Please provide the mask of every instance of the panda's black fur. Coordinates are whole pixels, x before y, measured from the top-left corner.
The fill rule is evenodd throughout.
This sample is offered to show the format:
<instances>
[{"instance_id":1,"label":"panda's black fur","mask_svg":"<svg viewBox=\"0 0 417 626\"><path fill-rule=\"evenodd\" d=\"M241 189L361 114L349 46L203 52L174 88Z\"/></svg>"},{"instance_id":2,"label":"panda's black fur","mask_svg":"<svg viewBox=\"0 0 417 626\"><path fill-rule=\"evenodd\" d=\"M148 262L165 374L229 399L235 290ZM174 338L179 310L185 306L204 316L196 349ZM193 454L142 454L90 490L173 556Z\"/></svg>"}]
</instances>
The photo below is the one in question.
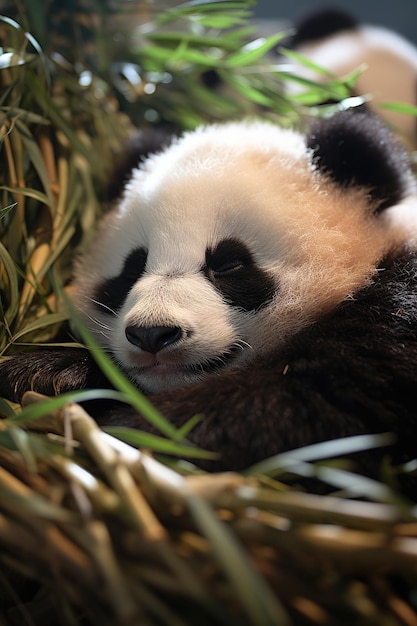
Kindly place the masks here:
<instances>
[{"instance_id":1,"label":"panda's black fur","mask_svg":"<svg viewBox=\"0 0 417 626\"><path fill-rule=\"evenodd\" d=\"M417 199L407 154L379 119L368 113L348 111L314 124L304 139L305 151L311 163L311 185L306 188L318 202L329 192L340 202L349 195L352 212L361 204L367 212L364 224L369 230L369 247L375 234L375 263L353 289L318 307L311 318L307 315L294 330L277 343L271 332L270 350L266 345L237 365L213 362L202 375L183 385L173 384L163 388L145 389L155 406L174 424L180 426L196 414L203 416L188 439L219 454L218 460L205 466L214 470L242 469L276 453L325 440L363 433L394 432L398 443L388 452L396 464L417 456L415 440L417 421L416 397L417 371ZM259 258L237 239L219 236L219 243L208 245L197 277L194 270L186 280L197 280L197 288L212 290L240 321L272 314L283 290L278 270L260 266ZM87 350L75 348L49 349L14 356L0 365L0 394L18 402L29 388L50 395L74 389L110 386ZM139 245L133 256L134 274L127 276L128 256L109 278L99 280L88 312L108 308L99 319L109 319L109 325L148 272L148 253ZM149 424L132 408L106 402L88 406L100 424L122 424L150 430ZM379 456L369 454L360 460L359 470L377 476ZM128 339L128 348L143 351L143 340ZM157 340L147 332L146 342L162 341L157 324ZM161 349L175 347L177 339L169 338ZM232 129L245 135L248 127L243 123ZM169 276L169 281L181 281L180 271ZM161 168L165 161L156 159L149 167ZM153 279L162 280L158 264ZM292 225L291 210L285 219ZM291 318L283 328L292 329ZM338 281L337 275L322 280ZM284 256L294 253L284 247ZM86 264L85 272L95 271ZM297 200L302 208L303 194ZM79 279L83 261L77 270ZM214 277L218 269L222 279Z\"/></svg>"},{"instance_id":2,"label":"panda's black fur","mask_svg":"<svg viewBox=\"0 0 417 626\"><path fill-rule=\"evenodd\" d=\"M294 33L285 42L286 46L294 49L305 43L324 39L346 31L355 30L360 28L360 23L352 14L339 8L330 6L320 6L302 13L295 22L294 27Z\"/></svg>"}]
</instances>

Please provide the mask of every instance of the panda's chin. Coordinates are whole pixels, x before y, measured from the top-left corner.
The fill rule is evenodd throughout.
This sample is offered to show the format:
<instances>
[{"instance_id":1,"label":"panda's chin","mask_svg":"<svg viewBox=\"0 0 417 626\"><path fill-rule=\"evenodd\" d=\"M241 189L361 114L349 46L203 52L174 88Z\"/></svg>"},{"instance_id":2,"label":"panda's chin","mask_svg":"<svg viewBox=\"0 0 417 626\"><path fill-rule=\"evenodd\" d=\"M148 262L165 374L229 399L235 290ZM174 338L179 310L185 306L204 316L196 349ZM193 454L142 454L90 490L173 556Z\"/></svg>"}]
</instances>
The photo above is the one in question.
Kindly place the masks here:
<instances>
[{"instance_id":1,"label":"panda's chin","mask_svg":"<svg viewBox=\"0 0 417 626\"><path fill-rule=\"evenodd\" d=\"M190 373L179 368L175 368L172 366L156 365L140 373L132 376L134 382L143 392L151 394L166 391L196 384L205 378L204 374Z\"/></svg>"},{"instance_id":2,"label":"panda's chin","mask_svg":"<svg viewBox=\"0 0 417 626\"><path fill-rule=\"evenodd\" d=\"M155 393L178 388L199 383L208 377L219 372L232 369L237 365L241 363L241 350L239 351L238 347L233 346L227 351L216 356L197 363L167 362L157 360L153 363L145 366L124 368L129 377L140 389L146 393Z\"/></svg>"},{"instance_id":3,"label":"panda's chin","mask_svg":"<svg viewBox=\"0 0 417 626\"><path fill-rule=\"evenodd\" d=\"M132 382L144 393L151 394L179 388L186 386L194 385L205 379L208 375L200 368L185 366L181 364L165 363L157 363L149 366L138 368L130 368L126 373Z\"/></svg>"}]
</instances>

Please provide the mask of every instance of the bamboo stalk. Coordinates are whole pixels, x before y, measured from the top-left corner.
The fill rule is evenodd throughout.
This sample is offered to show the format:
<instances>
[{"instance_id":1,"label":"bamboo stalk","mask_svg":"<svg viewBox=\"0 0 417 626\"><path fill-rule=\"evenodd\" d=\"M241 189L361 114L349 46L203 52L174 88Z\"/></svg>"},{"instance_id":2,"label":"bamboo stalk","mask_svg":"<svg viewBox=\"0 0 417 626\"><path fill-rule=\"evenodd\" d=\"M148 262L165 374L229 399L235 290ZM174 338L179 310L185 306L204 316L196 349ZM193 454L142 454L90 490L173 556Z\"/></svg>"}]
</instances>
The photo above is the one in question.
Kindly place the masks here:
<instances>
[{"instance_id":1,"label":"bamboo stalk","mask_svg":"<svg viewBox=\"0 0 417 626\"><path fill-rule=\"evenodd\" d=\"M69 405L63 408L63 422L69 421L74 438L81 442L97 463L112 486L121 499L122 503L129 511L132 522L143 531L148 540L153 541L166 540L166 531L159 522L136 485L128 469L115 451L102 437L102 432L92 418L78 405Z\"/></svg>"}]
</instances>

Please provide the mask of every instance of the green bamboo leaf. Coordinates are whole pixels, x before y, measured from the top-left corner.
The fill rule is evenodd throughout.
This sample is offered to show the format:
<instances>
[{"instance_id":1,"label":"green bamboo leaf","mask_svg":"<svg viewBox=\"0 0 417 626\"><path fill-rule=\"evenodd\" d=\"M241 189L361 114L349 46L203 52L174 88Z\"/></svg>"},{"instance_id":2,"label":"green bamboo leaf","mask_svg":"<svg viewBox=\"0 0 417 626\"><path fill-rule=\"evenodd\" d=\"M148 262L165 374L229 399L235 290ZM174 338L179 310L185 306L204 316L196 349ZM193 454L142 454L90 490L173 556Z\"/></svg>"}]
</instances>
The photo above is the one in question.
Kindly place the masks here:
<instances>
[{"instance_id":1,"label":"green bamboo leaf","mask_svg":"<svg viewBox=\"0 0 417 626\"><path fill-rule=\"evenodd\" d=\"M341 82L345 85L352 91L356 84L358 79L363 72L367 69L367 67L364 63L354 70L349 74L341 78L340 81Z\"/></svg>"},{"instance_id":2,"label":"green bamboo leaf","mask_svg":"<svg viewBox=\"0 0 417 626\"><path fill-rule=\"evenodd\" d=\"M196 64L205 67L212 67L215 62L212 56L192 48L188 48L186 42L179 42L178 46L174 51L171 49L159 46L150 46L143 52L151 58L163 61L167 64L169 68L176 67L177 63L181 68L186 64ZM216 64L220 63L217 59Z\"/></svg>"},{"instance_id":3,"label":"green bamboo leaf","mask_svg":"<svg viewBox=\"0 0 417 626\"><path fill-rule=\"evenodd\" d=\"M314 105L329 99L337 101L347 99L351 94L350 89L343 83L336 81L331 81L320 83L314 81L291 73L285 73L282 75L284 81L295 82L306 88L306 91L292 95L293 102L301 103L307 105Z\"/></svg>"},{"instance_id":4,"label":"green bamboo leaf","mask_svg":"<svg viewBox=\"0 0 417 626\"><path fill-rule=\"evenodd\" d=\"M52 208L54 208L53 202L51 201L45 193L41 192L34 188L20 187L14 187L6 185L0 185L0 190L11 192L11 193L21 195L32 198Z\"/></svg>"},{"instance_id":5,"label":"green bamboo leaf","mask_svg":"<svg viewBox=\"0 0 417 626\"><path fill-rule=\"evenodd\" d=\"M291 622L283 607L281 606L277 597L270 589L253 566L251 561L236 537L223 522L218 519L206 501L194 495L188 495L186 501L190 512L200 530L210 542L210 547L236 592L236 597L247 613L251 624L259 626L290 626Z\"/></svg>"},{"instance_id":6,"label":"green bamboo leaf","mask_svg":"<svg viewBox=\"0 0 417 626\"><path fill-rule=\"evenodd\" d=\"M287 35L281 32L282 33L277 33L266 38L259 38L247 44L238 52L227 59L226 64L227 68L235 68L254 64L261 59Z\"/></svg>"},{"instance_id":7,"label":"green bamboo leaf","mask_svg":"<svg viewBox=\"0 0 417 626\"><path fill-rule=\"evenodd\" d=\"M45 61L46 61L46 58L43 52L42 48L34 36L29 32L24 32L25 36L31 44L36 51L39 56ZM47 65L45 62L45 68Z\"/></svg>"},{"instance_id":8,"label":"green bamboo leaf","mask_svg":"<svg viewBox=\"0 0 417 626\"><path fill-rule=\"evenodd\" d=\"M383 103L379 103L378 106L383 109L397 112L417 116L417 107L406 103L398 102L385 102Z\"/></svg>"},{"instance_id":9,"label":"green bamboo leaf","mask_svg":"<svg viewBox=\"0 0 417 626\"><path fill-rule=\"evenodd\" d=\"M345 455L391 445L395 442L394 436L388 432L383 434L367 435L359 435L331 440L307 446L291 451L280 454L260 462L248 469L245 473L252 475L276 475L290 469L294 465L300 462L306 462L310 463L332 458L336 458Z\"/></svg>"},{"instance_id":10,"label":"green bamboo leaf","mask_svg":"<svg viewBox=\"0 0 417 626\"><path fill-rule=\"evenodd\" d=\"M186 438L190 432L194 429L204 416L197 414L191 418L183 425L178 429L179 433L181 433L181 438Z\"/></svg>"},{"instance_id":11,"label":"green bamboo leaf","mask_svg":"<svg viewBox=\"0 0 417 626\"><path fill-rule=\"evenodd\" d=\"M255 5L255 0L245 0L241 1L231 0L190 0L179 5L172 11L182 11L193 10L196 8L203 8L205 12L213 10L216 11L221 11L239 9Z\"/></svg>"},{"instance_id":12,"label":"green bamboo leaf","mask_svg":"<svg viewBox=\"0 0 417 626\"><path fill-rule=\"evenodd\" d=\"M245 25L240 28L234 28L228 31L226 36L228 40L233 41L236 49L241 48L244 43L254 36L257 32L257 27L254 25L247 25L247 19L244 20Z\"/></svg>"},{"instance_id":13,"label":"green bamboo leaf","mask_svg":"<svg viewBox=\"0 0 417 626\"><path fill-rule=\"evenodd\" d=\"M127 395L117 390L105 389L91 389L68 392L55 397L49 397L43 400L26 406L18 413L4 421L8 424L26 424L35 421L63 408L66 405L70 403L81 403L89 401L100 400L113 400L126 403L128 400Z\"/></svg>"},{"instance_id":14,"label":"green bamboo leaf","mask_svg":"<svg viewBox=\"0 0 417 626\"><path fill-rule=\"evenodd\" d=\"M36 458L33 452L30 435L27 432L20 428L15 426L11 426L8 430L16 449L21 455L29 472L33 473L37 473L37 467Z\"/></svg>"},{"instance_id":15,"label":"green bamboo leaf","mask_svg":"<svg viewBox=\"0 0 417 626\"><path fill-rule=\"evenodd\" d=\"M238 105L232 99L228 100L223 95L198 84L196 80L196 83L193 92L196 103L200 103L204 106L206 106L219 115L219 117L230 117L233 115L238 113Z\"/></svg>"},{"instance_id":16,"label":"green bamboo leaf","mask_svg":"<svg viewBox=\"0 0 417 626\"><path fill-rule=\"evenodd\" d=\"M147 448L156 452L183 457L211 459L216 459L218 455L216 453L204 450L194 446L192 444L186 445L182 445L171 440L155 435L125 427L112 426L102 428L103 431L129 444L139 448Z\"/></svg>"},{"instance_id":17,"label":"green bamboo leaf","mask_svg":"<svg viewBox=\"0 0 417 626\"><path fill-rule=\"evenodd\" d=\"M48 313L30 323L26 324L26 326L13 335L13 342L18 342L18 340L25 336L29 334L48 327L53 326L60 324L68 319L68 313Z\"/></svg>"},{"instance_id":18,"label":"green bamboo leaf","mask_svg":"<svg viewBox=\"0 0 417 626\"><path fill-rule=\"evenodd\" d=\"M49 179L44 160L38 144L27 126L23 122L20 118L16 122L16 127L20 135L21 139L34 168L38 175L45 193L48 198L48 202L49 206L53 206L53 201L51 192Z\"/></svg>"},{"instance_id":19,"label":"green bamboo leaf","mask_svg":"<svg viewBox=\"0 0 417 626\"><path fill-rule=\"evenodd\" d=\"M377 501L387 503L399 503L400 499L388 485L370 478L338 468L318 465L315 468L314 476L337 489L342 489L352 496L365 498L371 501Z\"/></svg>"},{"instance_id":20,"label":"green bamboo leaf","mask_svg":"<svg viewBox=\"0 0 417 626\"><path fill-rule=\"evenodd\" d=\"M228 75L226 78L227 82L247 99L255 103L255 104L269 108L273 107L273 102L272 98L263 93L257 89L251 84L249 80L242 76L236 76Z\"/></svg>"},{"instance_id":21,"label":"green bamboo leaf","mask_svg":"<svg viewBox=\"0 0 417 626\"><path fill-rule=\"evenodd\" d=\"M7 401L0 397L0 414L1 416L6 418L10 418L14 417L15 413L15 412L12 407Z\"/></svg>"},{"instance_id":22,"label":"green bamboo leaf","mask_svg":"<svg viewBox=\"0 0 417 626\"><path fill-rule=\"evenodd\" d=\"M317 64L310 59L299 53L293 50L282 47L279 52L288 57L293 59L302 66L307 68L320 75L323 75L330 78L335 79L334 73L323 67Z\"/></svg>"},{"instance_id":23,"label":"green bamboo leaf","mask_svg":"<svg viewBox=\"0 0 417 626\"><path fill-rule=\"evenodd\" d=\"M181 17L192 16L198 16L202 14L206 15L212 13L231 12L236 11L236 13L245 12L247 17L252 14L246 10L250 6L255 4L250 0L242 2L237 2L233 0L212 0L208 2L205 0L191 0L190 2L186 2L179 5L174 8L166 10L156 17L155 24L161 26L169 23Z\"/></svg>"},{"instance_id":24,"label":"green bamboo leaf","mask_svg":"<svg viewBox=\"0 0 417 626\"><path fill-rule=\"evenodd\" d=\"M327 90L316 89L312 90L309 90L298 94L294 94L293 99L299 104L308 107L313 107L321 104L328 101L329 99L333 99L331 94Z\"/></svg>"},{"instance_id":25,"label":"green bamboo leaf","mask_svg":"<svg viewBox=\"0 0 417 626\"><path fill-rule=\"evenodd\" d=\"M17 315L19 308L19 303L20 299L19 292L19 287L18 274L15 262L14 262L4 245L0 241L0 259L3 264L8 277L9 285L9 292L8 297L9 303L9 307L5 313L5 319L7 323L9 327Z\"/></svg>"},{"instance_id":26,"label":"green bamboo leaf","mask_svg":"<svg viewBox=\"0 0 417 626\"><path fill-rule=\"evenodd\" d=\"M201 14L194 17L195 21L206 28L223 29L227 29L232 28L239 24L245 24L252 14L252 12L241 10L229 14L225 12L223 12L216 14ZM255 26L245 29L247 36L257 31ZM234 37L227 37L232 41Z\"/></svg>"},{"instance_id":27,"label":"green bamboo leaf","mask_svg":"<svg viewBox=\"0 0 417 626\"><path fill-rule=\"evenodd\" d=\"M19 443L14 435L18 430L25 434L33 454L37 458L46 459L50 459L51 455L55 456L57 455L64 456L63 460L65 461L65 445L60 441L51 439L43 432L37 433L22 429L14 423L4 420L0 432L0 446L8 450L17 451Z\"/></svg>"},{"instance_id":28,"label":"green bamboo leaf","mask_svg":"<svg viewBox=\"0 0 417 626\"><path fill-rule=\"evenodd\" d=\"M5 119L12 119L17 118L22 121L28 123L45 125L45 126L50 124L49 120L42 116L36 113L23 109L19 107L11 106L3 106L1 111Z\"/></svg>"},{"instance_id":29,"label":"green bamboo leaf","mask_svg":"<svg viewBox=\"0 0 417 626\"><path fill-rule=\"evenodd\" d=\"M6 424L13 425L27 424L62 409L66 405L70 403L81 403L94 400L113 400L125 403L130 403L130 399L123 392L109 389L93 389L69 392L55 397L51 397L26 406L17 414L13 413L8 405ZM217 457L215 453L203 450L191 444L184 443L179 444L162 437L137 430L119 426L103 428L103 431L116 437L125 442L138 447L145 447L161 453L183 457L213 459Z\"/></svg>"},{"instance_id":30,"label":"green bamboo leaf","mask_svg":"<svg viewBox=\"0 0 417 626\"><path fill-rule=\"evenodd\" d=\"M14 202L0 209L0 220L5 218L11 210L12 210L17 206L17 202Z\"/></svg>"},{"instance_id":31,"label":"green bamboo leaf","mask_svg":"<svg viewBox=\"0 0 417 626\"><path fill-rule=\"evenodd\" d=\"M181 43L185 43L192 46L199 46L205 49L210 47L219 48L226 50L234 50L237 45L226 37L210 37L196 34L185 31L172 31L170 32L157 32L146 35L148 40L169 45L178 45Z\"/></svg>"}]
</instances>

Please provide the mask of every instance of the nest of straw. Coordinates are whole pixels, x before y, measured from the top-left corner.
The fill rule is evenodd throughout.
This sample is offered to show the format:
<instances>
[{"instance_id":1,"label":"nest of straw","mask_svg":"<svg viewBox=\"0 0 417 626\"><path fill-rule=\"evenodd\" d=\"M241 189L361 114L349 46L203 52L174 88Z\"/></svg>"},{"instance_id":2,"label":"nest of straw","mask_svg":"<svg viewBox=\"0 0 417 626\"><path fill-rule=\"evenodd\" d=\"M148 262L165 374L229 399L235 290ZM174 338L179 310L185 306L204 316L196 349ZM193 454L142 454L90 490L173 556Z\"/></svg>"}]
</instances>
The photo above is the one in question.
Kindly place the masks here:
<instances>
[{"instance_id":1,"label":"nest of straw","mask_svg":"<svg viewBox=\"0 0 417 626\"><path fill-rule=\"evenodd\" d=\"M373 502L303 493L261 476L245 477L236 473L214 474L181 472L126 444L100 429L78 404L70 404L44 418L18 425L15 420L0 422L0 596L2 623L13 625L75 624L108 626L123 625L225 625L283 626L313 624L415 625L417 614L412 602L417 570L417 520L415 508L403 502ZM38 400L34 394L26 395L26 404Z\"/></svg>"}]
</instances>

